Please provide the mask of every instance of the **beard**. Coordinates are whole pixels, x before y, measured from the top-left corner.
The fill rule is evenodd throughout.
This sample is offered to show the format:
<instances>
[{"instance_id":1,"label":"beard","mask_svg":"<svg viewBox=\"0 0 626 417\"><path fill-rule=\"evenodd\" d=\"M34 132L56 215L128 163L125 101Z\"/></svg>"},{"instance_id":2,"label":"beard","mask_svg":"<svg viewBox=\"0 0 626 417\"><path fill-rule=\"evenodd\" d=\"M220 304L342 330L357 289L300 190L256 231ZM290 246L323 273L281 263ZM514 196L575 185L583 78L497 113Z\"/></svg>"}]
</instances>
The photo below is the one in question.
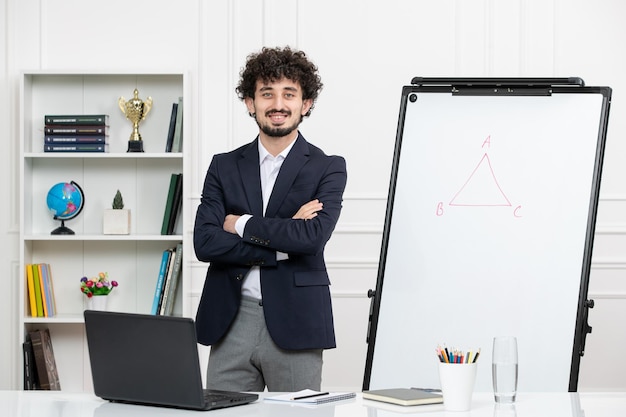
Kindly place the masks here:
<instances>
[{"instance_id":1,"label":"beard","mask_svg":"<svg viewBox=\"0 0 626 417\"><path fill-rule=\"evenodd\" d=\"M258 117L255 117L256 122L260 130L265 134L270 137L284 137L290 134L297 129L302 120L302 117L291 125L287 126L276 127L272 126L268 123L264 123L259 120ZM272 111L266 113L268 118ZM292 114L289 112L284 112L290 115Z\"/></svg>"}]
</instances>

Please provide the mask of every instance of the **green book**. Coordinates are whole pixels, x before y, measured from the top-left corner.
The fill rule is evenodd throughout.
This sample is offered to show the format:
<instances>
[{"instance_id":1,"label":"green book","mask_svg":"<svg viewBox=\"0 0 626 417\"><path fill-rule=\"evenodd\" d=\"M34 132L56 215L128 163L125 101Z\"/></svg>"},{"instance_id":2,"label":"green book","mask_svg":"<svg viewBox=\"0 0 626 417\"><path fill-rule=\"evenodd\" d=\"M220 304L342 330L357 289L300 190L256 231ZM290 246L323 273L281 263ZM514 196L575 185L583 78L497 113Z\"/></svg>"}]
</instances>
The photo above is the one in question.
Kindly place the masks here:
<instances>
[{"instance_id":1,"label":"green book","mask_svg":"<svg viewBox=\"0 0 626 417\"><path fill-rule=\"evenodd\" d=\"M41 286L39 272L38 264L29 265L32 269L33 273L34 289L37 309L37 317L44 317L43 300L43 295L41 291Z\"/></svg>"},{"instance_id":2,"label":"green book","mask_svg":"<svg viewBox=\"0 0 626 417\"><path fill-rule=\"evenodd\" d=\"M176 184L178 180L178 174L171 174L167 197L166 202L165 210L163 219L161 231L161 235L168 235L168 232L171 215L173 205L176 192Z\"/></svg>"},{"instance_id":3,"label":"green book","mask_svg":"<svg viewBox=\"0 0 626 417\"><path fill-rule=\"evenodd\" d=\"M384 389L363 391L362 395L364 399L385 402L399 405L408 406L432 404L443 403L443 395L437 390L413 388L392 388L390 389Z\"/></svg>"},{"instance_id":4,"label":"green book","mask_svg":"<svg viewBox=\"0 0 626 417\"><path fill-rule=\"evenodd\" d=\"M109 123L109 116L105 114L80 114L78 115L45 115L44 119L46 125L88 125L107 126Z\"/></svg>"},{"instance_id":5,"label":"green book","mask_svg":"<svg viewBox=\"0 0 626 417\"><path fill-rule=\"evenodd\" d=\"M182 200L182 173L177 175L177 177L172 206L168 222L167 235L173 235L175 231L176 222L179 214Z\"/></svg>"}]
</instances>

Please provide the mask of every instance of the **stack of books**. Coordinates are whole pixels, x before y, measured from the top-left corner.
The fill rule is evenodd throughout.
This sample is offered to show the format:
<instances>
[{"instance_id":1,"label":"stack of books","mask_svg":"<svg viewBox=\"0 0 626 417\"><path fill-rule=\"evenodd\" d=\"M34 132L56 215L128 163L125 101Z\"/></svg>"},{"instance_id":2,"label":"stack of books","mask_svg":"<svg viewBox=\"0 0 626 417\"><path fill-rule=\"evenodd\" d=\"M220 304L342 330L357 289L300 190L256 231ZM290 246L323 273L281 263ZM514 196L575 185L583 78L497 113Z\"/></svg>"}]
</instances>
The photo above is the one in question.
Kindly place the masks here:
<instances>
[{"instance_id":1,"label":"stack of books","mask_svg":"<svg viewBox=\"0 0 626 417\"><path fill-rule=\"evenodd\" d=\"M83 115L45 115L44 138L44 152L107 152L108 148L108 115L96 115L87 114Z\"/></svg>"},{"instance_id":2,"label":"stack of books","mask_svg":"<svg viewBox=\"0 0 626 417\"><path fill-rule=\"evenodd\" d=\"M37 264L28 264L25 266L26 274L26 285L28 292L28 299L29 309L31 317L53 317L56 313L56 304L53 285L51 269L49 264L43 263Z\"/></svg>"},{"instance_id":3,"label":"stack of books","mask_svg":"<svg viewBox=\"0 0 626 417\"><path fill-rule=\"evenodd\" d=\"M23 344L24 366L24 390L61 390L61 387L58 373L49 328L32 330L27 333Z\"/></svg>"},{"instance_id":4,"label":"stack of books","mask_svg":"<svg viewBox=\"0 0 626 417\"><path fill-rule=\"evenodd\" d=\"M182 261L183 251L182 242L179 242L176 247L164 250L162 256L159 272L156 283L152 308L150 313L153 315L172 315L182 268Z\"/></svg>"}]
</instances>

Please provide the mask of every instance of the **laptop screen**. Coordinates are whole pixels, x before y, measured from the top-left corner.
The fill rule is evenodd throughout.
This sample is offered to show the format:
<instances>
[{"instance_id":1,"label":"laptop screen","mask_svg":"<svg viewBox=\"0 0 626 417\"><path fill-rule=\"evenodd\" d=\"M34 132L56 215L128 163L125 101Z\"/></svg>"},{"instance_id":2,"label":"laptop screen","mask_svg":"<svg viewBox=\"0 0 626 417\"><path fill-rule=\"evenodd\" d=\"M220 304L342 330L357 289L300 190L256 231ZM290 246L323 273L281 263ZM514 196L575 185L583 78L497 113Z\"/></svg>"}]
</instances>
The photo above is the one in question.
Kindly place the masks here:
<instances>
[{"instance_id":1,"label":"laptop screen","mask_svg":"<svg viewBox=\"0 0 626 417\"><path fill-rule=\"evenodd\" d=\"M202 380L199 363L195 330L193 320L188 318L86 310L84 315L95 395L108 400L188 408L203 408L204 402Z\"/></svg>"}]
</instances>

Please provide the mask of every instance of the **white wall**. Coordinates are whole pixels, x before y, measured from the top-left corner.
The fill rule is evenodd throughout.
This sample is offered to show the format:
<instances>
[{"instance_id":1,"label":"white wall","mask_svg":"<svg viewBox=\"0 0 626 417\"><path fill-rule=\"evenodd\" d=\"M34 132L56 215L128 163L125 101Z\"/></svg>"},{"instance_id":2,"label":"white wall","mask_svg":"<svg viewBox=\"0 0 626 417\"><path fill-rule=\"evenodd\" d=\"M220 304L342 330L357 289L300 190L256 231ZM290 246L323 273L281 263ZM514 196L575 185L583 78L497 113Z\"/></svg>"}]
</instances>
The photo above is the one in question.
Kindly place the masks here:
<instances>
[{"instance_id":1,"label":"white wall","mask_svg":"<svg viewBox=\"0 0 626 417\"><path fill-rule=\"evenodd\" d=\"M589 320L594 332L587 339L587 352L581 363L580 390L626 390L626 360L614 355L607 361L607 346L626 346L626 333L620 319L626 316L626 192L624 183L625 121L626 53L620 43L626 38L625 16L626 4L619 0L414 0L178 0L0 0L0 12L0 136L5 144L0 163L8 194L0 208L1 275L5 283L0 294L0 389L18 388L18 343L16 339L18 271L18 87L19 71L25 69L85 69L138 71L164 68L189 70L193 93L191 98L193 197L187 206L195 212L205 172L212 155L251 140L257 130L233 91L246 55L262 46L291 45L305 50L319 66L325 88L311 117L300 126L305 137L328 152L344 155L348 161L349 179L342 218L326 252L332 279L339 348L326 353L323 385L330 389L360 389L364 370L366 321L369 305L367 289L374 288L401 89L413 76L550 77L580 76L590 85L608 85L614 88L589 298L597 301ZM200 291L206 266L196 262L192 267L195 290Z\"/></svg>"}]
</instances>

